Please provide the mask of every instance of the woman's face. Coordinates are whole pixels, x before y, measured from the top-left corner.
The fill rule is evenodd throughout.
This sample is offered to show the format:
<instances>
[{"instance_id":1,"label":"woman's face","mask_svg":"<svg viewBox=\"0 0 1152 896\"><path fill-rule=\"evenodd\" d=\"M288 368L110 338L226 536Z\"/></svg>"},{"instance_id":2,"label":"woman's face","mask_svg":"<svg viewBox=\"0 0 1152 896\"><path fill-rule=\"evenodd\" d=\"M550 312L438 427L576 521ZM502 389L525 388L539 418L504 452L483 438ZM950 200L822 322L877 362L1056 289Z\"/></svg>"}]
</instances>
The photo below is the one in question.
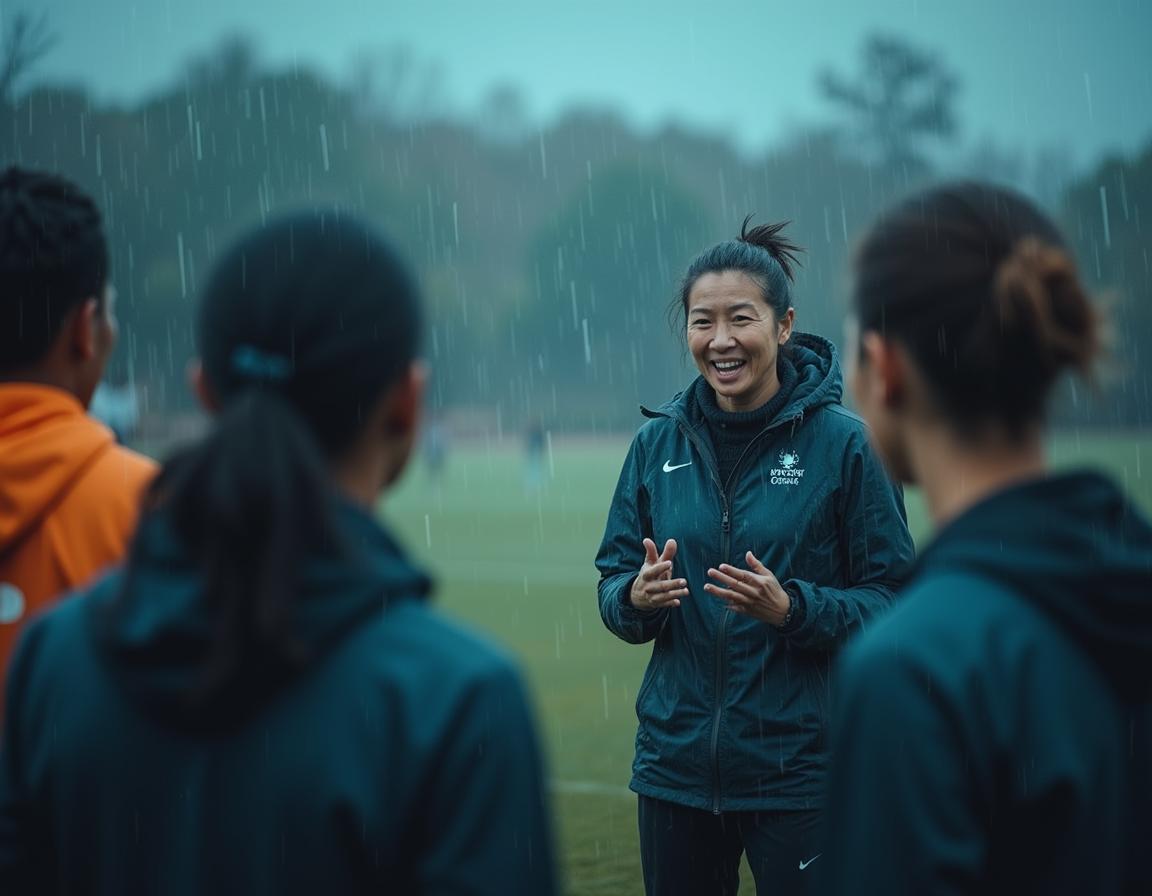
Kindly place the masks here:
<instances>
[{"instance_id":1,"label":"woman's face","mask_svg":"<svg viewBox=\"0 0 1152 896\"><path fill-rule=\"evenodd\" d=\"M762 406L774 395L779 385L776 368L780 347L790 338L794 317L792 308L780 321L764 299L760 285L745 273L731 270L704 274L696 280L689 293L687 312L687 342L697 367L715 392L720 408L731 412L753 410Z\"/></svg>"}]
</instances>

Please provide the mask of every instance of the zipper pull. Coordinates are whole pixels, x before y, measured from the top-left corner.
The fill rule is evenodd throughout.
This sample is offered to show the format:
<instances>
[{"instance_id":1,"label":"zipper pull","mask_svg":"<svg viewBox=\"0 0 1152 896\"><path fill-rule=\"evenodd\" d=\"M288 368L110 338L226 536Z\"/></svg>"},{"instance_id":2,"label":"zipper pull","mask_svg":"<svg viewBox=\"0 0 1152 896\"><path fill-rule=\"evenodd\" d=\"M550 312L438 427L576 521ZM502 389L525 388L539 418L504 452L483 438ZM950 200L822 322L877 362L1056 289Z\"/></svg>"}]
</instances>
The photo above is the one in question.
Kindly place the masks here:
<instances>
[{"instance_id":1,"label":"zipper pull","mask_svg":"<svg viewBox=\"0 0 1152 896\"><path fill-rule=\"evenodd\" d=\"M730 527L729 518L729 512L727 508L723 511L722 522L722 531L726 533L728 532Z\"/></svg>"}]
</instances>

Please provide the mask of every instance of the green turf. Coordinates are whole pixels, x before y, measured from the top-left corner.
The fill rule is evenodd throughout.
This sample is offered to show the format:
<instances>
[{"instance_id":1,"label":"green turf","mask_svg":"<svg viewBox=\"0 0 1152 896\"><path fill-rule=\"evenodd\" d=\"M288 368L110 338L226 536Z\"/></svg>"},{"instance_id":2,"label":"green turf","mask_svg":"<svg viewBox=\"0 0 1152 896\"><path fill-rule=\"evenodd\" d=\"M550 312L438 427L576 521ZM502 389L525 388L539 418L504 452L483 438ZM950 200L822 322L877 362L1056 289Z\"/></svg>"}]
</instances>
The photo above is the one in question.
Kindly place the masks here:
<instances>
[{"instance_id":1,"label":"green turf","mask_svg":"<svg viewBox=\"0 0 1152 896\"><path fill-rule=\"evenodd\" d=\"M557 443L542 492L532 493L525 488L517 442L472 447L456 451L439 481L433 482L419 463L385 504L385 513L412 551L433 570L439 583L438 600L445 610L482 628L520 657L534 692L548 751L566 886L570 894L629 894L642 892L633 797L627 790L635 729L633 703L650 647L623 644L603 628L596 608L594 559L615 480L627 446L623 441ZM1068 435L1056 441L1051 454L1058 465L1094 464L1110 471L1152 512L1152 435ZM918 541L927 536L927 522L919 496L908 494L909 522ZM746 868L744 892L752 892Z\"/></svg>"}]
</instances>

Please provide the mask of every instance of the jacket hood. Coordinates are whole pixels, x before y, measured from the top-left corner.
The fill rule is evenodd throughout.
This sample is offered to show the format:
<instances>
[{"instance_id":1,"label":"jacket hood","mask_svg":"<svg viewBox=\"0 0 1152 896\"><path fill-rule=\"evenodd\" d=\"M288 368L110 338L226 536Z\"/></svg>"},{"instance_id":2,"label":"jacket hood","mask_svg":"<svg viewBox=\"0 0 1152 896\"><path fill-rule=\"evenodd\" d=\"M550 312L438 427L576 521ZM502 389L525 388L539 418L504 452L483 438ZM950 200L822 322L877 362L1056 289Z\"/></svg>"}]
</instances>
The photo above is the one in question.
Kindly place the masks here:
<instances>
[{"instance_id":1,"label":"jacket hood","mask_svg":"<svg viewBox=\"0 0 1152 896\"><path fill-rule=\"evenodd\" d=\"M926 570L954 569L973 572L1005 584L1039 606L1092 655L1121 693L1134 699L1146 698L1152 689L1152 525L1109 479L1094 473L1080 472L1052 476L1011 487L979 503L945 527L919 559L917 575Z\"/></svg>"},{"instance_id":2,"label":"jacket hood","mask_svg":"<svg viewBox=\"0 0 1152 896\"><path fill-rule=\"evenodd\" d=\"M393 602L403 599L425 599L431 591L431 580L407 560L397 542L365 511L340 499L333 512L344 555L319 554L302 559L299 590L289 622L289 634L302 649L302 665L277 670L264 666L238 671L215 701L190 706L188 698L202 679L205 664L213 648L212 621L199 569L160 512L143 520L128 570L118 572L97 586L91 602L91 622L100 653L125 691L146 713L176 727L202 729L224 727L255 712L307 666L320 662L345 635Z\"/></svg>"},{"instance_id":3,"label":"jacket hood","mask_svg":"<svg viewBox=\"0 0 1152 896\"><path fill-rule=\"evenodd\" d=\"M0 385L0 550L18 540L39 524L44 517L79 480L86 469L104 452L113 448L115 443L111 431L86 414L82 404L71 394L56 388L35 384L14 383Z\"/></svg>"},{"instance_id":4,"label":"jacket hood","mask_svg":"<svg viewBox=\"0 0 1152 896\"><path fill-rule=\"evenodd\" d=\"M770 425L786 420L798 418L821 406L840 403L843 392L843 379L836 349L832 342L820 336L795 331L790 342L792 349L788 358L797 370L798 377L789 402L779 412ZM652 411L642 408L644 416L670 416L687 419L691 413L691 401L692 385Z\"/></svg>"}]
</instances>

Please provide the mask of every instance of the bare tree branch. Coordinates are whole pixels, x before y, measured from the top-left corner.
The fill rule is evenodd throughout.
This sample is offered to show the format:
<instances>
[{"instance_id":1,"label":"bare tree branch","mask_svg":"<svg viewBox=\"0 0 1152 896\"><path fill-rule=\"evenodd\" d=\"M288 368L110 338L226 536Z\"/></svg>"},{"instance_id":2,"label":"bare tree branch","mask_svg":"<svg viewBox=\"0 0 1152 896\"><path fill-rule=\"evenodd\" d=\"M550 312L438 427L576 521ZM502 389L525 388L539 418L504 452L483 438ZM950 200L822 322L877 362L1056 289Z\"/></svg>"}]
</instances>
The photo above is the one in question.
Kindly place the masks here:
<instances>
[{"instance_id":1,"label":"bare tree branch","mask_svg":"<svg viewBox=\"0 0 1152 896\"><path fill-rule=\"evenodd\" d=\"M0 101L10 103L14 99L15 89L19 80L28 74L56 43L56 37L49 29L47 12L34 19L26 13L21 12L16 15L0 41Z\"/></svg>"},{"instance_id":2,"label":"bare tree branch","mask_svg":"<svg viewBox=\"0 0 1152 896\"><path fill-rule=\"evenodd\" d=\"M927 138L942 139L952 136L957 127L953 106L958 84L937 57L893 36L873 35L865 44L862 51L860 71L856 77L845 77L830 71L821 73L818 82L824 97L847 111L859 136L874 148L888 165L921 167L924 163L919 146Z\"/></svg>"}]
</instances>

